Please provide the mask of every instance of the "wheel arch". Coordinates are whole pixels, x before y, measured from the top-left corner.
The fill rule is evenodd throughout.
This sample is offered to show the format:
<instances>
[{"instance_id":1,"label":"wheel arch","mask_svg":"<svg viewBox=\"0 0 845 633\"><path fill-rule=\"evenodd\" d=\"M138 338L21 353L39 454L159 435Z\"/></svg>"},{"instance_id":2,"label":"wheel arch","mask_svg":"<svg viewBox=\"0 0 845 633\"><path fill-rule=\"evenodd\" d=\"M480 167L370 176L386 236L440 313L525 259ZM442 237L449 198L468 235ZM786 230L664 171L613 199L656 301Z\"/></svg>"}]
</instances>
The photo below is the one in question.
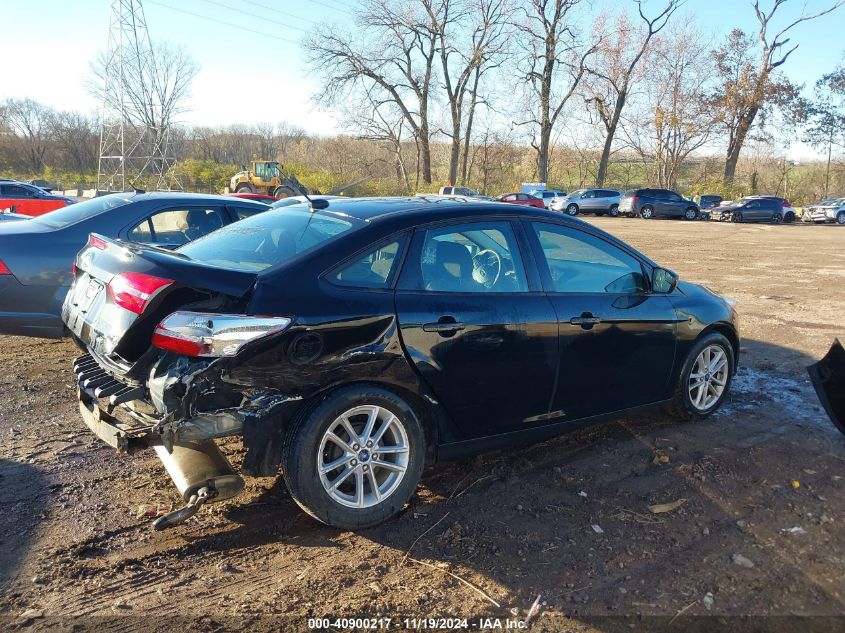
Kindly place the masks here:
<instances>
[{"instance_id":1,"label":"wheel arch","mask_svg":"<svg viewBox=\"0 0 845 633\"><path fill-rule=\"evenodd\" d=\"M726 322L718 322L709 325L700 332L696 339L698 340L707 335L713 333L721 334L727 338L731 345L734 358L734 373L736 373L739 364L740 344L739 336L735 328L730 324Z\"/></svg>"},{"instance_id":2,"label":"wheel arch","mask_svg":"<svg viewBox=\"0 0 845 633\"><path fill-rule=\"evenodd\" d=\"M405 386L392 382L375 378L367 378L358 380L337 383L323 387L306 400L301 408L304 416L321 401L332 393L338 390L351 387L376 387L392 393L404 400L411 408L422 425L426 440L425 460L427 464L436 461L438 447L440 435L440 419L446 413L441 410L441 405L430 401L424 396L417 393Z\"/></svg>"}]
</instances>

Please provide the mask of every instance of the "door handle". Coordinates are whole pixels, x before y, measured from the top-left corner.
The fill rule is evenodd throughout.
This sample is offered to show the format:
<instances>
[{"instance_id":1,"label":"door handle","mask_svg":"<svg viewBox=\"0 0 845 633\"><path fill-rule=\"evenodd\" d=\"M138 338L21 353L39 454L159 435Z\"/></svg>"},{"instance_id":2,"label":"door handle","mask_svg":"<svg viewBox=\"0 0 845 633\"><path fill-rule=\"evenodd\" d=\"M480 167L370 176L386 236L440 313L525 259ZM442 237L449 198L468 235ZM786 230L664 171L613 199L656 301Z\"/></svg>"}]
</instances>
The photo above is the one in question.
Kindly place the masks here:
<instances>
[{"instance_id":1,"label":"door handle","mask_svg":"<svg viewBox=\"0 0 845 633\"><path fill-rule=\"evenodd\" d=\"M449 322L441 322L427 323L422 326L423 331L427 332L446 333L452 333L466 329L465 328L464 324L460 322L451 321Z\"/></svg>"},{"instance_id":2,"label":"door handle","mask_svg":"<svg viewBox=\"0 0 845 633\"><path fill-rule=\"evenodd\" d=\"M591 329L595 325L601 323L603 319L593 316L590 312L585 312L579 317L572 317L569 321L570 324L580 326L584 329Z\"/></svg>"}]
</instances>

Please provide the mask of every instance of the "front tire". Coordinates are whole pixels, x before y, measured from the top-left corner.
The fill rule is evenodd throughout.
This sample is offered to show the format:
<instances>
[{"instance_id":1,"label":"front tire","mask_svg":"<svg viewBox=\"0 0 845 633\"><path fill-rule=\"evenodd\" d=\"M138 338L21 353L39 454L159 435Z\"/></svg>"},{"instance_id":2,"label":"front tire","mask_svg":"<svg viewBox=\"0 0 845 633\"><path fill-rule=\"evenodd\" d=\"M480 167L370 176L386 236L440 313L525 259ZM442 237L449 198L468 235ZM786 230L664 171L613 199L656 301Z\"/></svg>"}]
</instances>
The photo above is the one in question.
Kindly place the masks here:
<instances>
[{"instance_id":1,"label":"front tire","mask_svg":"<svg viewBox=\"0 0 845 633\"><path fill-rule=\"evenodd\" d=\"M652 219L654 214L654 209L650 206L644 206L640 212L640 216L644 219Z\"/></svg>"},{"instance_id":2,"label":"front tire","mask_svg":"<svg viewBox=\"0 0 845 633\"><path fill-rule=\"evenodd\" d=\"M569 204L566 209L566 213L571 216L575 216L579 214L579 209L577 205L575 204Z\"/></svg>"},{"instance_id":3,"label":"front tire","mask_svg":"<svg viewBox=\"0 0 845 633\"><path fill-rule=\"evenodd\" d=\"M681 419L700 419L709 416L721 406L729 392L735 368L735 360L733 348L725 336L715 331L701 337L692 348L680 372L672 405L672 414Z\"/></svg>"},{"instance_id":4,"label":"front tire","mask_svg":"<svg viewBox=\"0 0 845 633\"><path fill-rule=\"evenodd\" d=\"M236 187L236 193L251 194L255 194L255 188L250 184L241 184Z\"/></svg>"},{"instance_id":5,"label":"front tire","mask_svg":"<svg viewBox=\"0 0 845 633\"><path fill-rule=\"evenodd\" d=\"M691 220L695 220L697 218L698 214L697 210L694 208L690 207L685 210L685 214L684 215L685 219L691 221Z\"/></svg>"},{"instance_id":6,"label":"front tire","mask_svg":"<svg viewBox=\"0 0 845 633\"><path fill-rule=\"evenodd\" d=\"M290 187L284 186L279 186L274 190L273 194L276 199L279 200L294 196L295 192Z\"/></svg>"},{"instance_id":7,"label":"front tire","mask_svg":"<svg viewBox=\"0 0 845 633\"><path fill-rule=\"evenodd\" d=\"M400 511L415 491L423 470L425 451L425 437L421 423L411 406L394 393L373 385L353 385L332 391L291 425L286 436L282 464L285 482L294 500L306 512L321 522L341 529L358 530L378 524Z\"/></svg>"}]
</instances>

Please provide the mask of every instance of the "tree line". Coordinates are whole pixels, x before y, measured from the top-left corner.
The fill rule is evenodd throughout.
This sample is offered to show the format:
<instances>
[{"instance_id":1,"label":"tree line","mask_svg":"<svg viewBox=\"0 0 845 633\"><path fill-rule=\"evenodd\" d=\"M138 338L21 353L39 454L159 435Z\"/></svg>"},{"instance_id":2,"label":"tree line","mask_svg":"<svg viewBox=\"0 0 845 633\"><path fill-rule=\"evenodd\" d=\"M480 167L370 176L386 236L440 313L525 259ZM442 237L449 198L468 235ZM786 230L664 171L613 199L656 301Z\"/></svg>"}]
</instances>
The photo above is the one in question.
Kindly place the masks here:
<instances>
[{"instance_id":1,"label":"tree line","mask_svg":"<svg viewBox=\"0 0 845 633\"><path fill-rule=\"evenodd\" d=\"M183 185L219 190L234 170L254 159L283 159L306 183L325 188L368 175L372 180L358 191L380 193L426 191L447 180L495 193L528 179L566 186L629 186L651 184L670 188L707 186L728 192L803 186L817 196L845 186L841 156L845 145L845 63L824 72L808 94L782 71L797 46L789 36L798 25L833 13L845 0L819 0L821 6L786 20L783 7L798 0L749 1L749 27L732 29L722 41L709 42L682 0L624 0L621 11L591 15L588 0L364 0L354 12L355 25L328 26L303 41L309 68L320 84L314 102L340 114L344 133L332 138L316 137L286 123L191 127L179 125L198 66L182 48L157 43L154 63L143 77L127 77L123 93L130 95L130 124L168 134ZM97 117L54 109L31 100L10 98L0 103L0 171L31 176L56 173L65 180L96 181L99 135ZM802 166L775 155L774 147L785 138L808 141L827 157L820 165ZM92 62L90 94L107 101L115 95L104 90L105 60L102 55Z\"/></svg>"}]
</instances>

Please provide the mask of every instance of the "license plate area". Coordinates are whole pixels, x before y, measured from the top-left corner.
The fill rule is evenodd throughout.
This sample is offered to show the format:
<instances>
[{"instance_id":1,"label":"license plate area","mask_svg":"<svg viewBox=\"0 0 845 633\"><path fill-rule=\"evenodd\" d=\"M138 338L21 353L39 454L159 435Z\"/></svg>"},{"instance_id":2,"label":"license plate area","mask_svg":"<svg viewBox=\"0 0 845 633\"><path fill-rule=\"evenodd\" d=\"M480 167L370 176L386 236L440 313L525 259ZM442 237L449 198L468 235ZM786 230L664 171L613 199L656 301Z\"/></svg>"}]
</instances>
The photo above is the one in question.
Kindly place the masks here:
<instances>
[{"instance_id":1,"label":"license plate area","mask_svg":"<svg viewBox=\"0 0 845 633\"><path fill-rule=\"evenodd\" d=\"M90 278L82 291L82 295L76 303L80 312L87 313L96 298L103 289L103 284L96 280L97 279Z\"/></svg>"}]
</instances>

